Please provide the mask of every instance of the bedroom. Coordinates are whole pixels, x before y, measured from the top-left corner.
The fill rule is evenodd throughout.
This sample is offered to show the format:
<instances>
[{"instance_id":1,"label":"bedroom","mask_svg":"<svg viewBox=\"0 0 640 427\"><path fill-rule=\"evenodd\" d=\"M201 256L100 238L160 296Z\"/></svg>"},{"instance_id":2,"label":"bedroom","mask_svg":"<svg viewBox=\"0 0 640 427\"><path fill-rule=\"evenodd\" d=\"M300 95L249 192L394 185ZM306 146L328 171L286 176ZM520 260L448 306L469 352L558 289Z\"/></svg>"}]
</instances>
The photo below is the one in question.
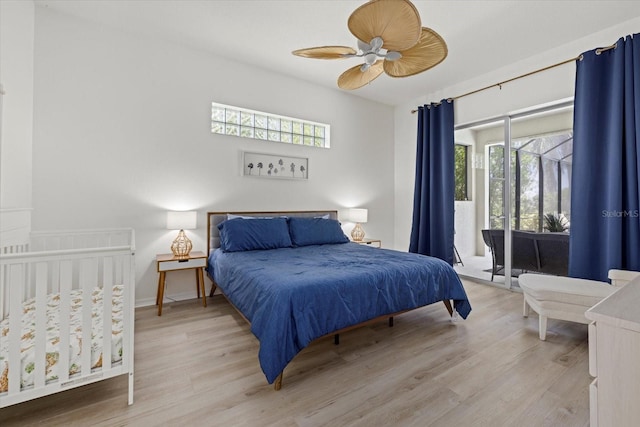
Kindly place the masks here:
<instances>
[{"instance_id":1,"label":"bedroom","mask_svg":"<svg viewBox=\"0 0 640 427\"><path fill-rule=\"evenodd\" d=\"M165 229L166 210L198 210L198 229L190 232L195 248L206 248L205 212L217 208L235 210L318 209L359 205L370 209L366 235L382 239L386 247L405 249L408 244L416 118L408 112L422 103L471 90L564 59L638 30L638 15L628 16L596 33L556 47L504 67L394 105L383 104L231 60L215 57L203 50L93 23L58 11L39 1L30 10L2 10L3 27L11 12L27 23L19 27L32 41L32 60L19 70L32 70L33 106L18 119L34 122L20 139L27 142L11 148L18 159L7 166L5 143L10 139L3 137L2 207L31 207L33 229L111 227L130 226L136 229L137 248L136 301L139 306L153 304L157 275L153 261L156 254L166 252L174 232ZM251 140L218 138L210 133L210 105L212 101L328 123L333 127L331 150L307 149L304 154L310 158L312 179L307 182L286 181L274 192L272 182L241 177L237 169L240 150L267 151L283 154L300 154L292 146L265 147ZM457 121L463 123L564 98L572 95L571 65L470 99L457 112ZM190 277L176 275L169 279L168 290L175 299L194 298ZM9 102L4 102L3 132L11 131ZM323 33L303 42L303 46L330 42ZM18 77L28 81L29 71ZM354 7L349 3L345 17ZM8 94L9 82L2 82Z\"/></svg>"}]
</instances>

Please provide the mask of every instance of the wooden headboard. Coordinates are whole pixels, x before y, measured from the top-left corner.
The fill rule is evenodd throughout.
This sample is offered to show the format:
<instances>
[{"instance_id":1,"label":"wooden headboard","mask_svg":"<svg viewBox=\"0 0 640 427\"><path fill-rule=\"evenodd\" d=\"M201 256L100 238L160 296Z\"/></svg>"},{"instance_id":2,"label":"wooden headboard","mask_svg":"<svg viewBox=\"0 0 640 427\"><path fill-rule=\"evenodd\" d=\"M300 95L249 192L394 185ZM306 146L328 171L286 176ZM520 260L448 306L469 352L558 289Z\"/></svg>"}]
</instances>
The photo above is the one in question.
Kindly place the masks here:
<instances>
[{"instance_id":1,"label":"wooden headboard","mask_svg":"<svg viewBox=\"0 0 640 427\"><path fill-rule=\"evenodd\" d=\"M338 219L338 215L337 210L318 210L314 211L282 211L260 212L207 212L208 242L208 254L220 246L219 231L217 225L226 220L228 214L251 217L276 217L280 216L295 217L315 217L329 215L329 219Z\"/></svg>"}]
</instances>

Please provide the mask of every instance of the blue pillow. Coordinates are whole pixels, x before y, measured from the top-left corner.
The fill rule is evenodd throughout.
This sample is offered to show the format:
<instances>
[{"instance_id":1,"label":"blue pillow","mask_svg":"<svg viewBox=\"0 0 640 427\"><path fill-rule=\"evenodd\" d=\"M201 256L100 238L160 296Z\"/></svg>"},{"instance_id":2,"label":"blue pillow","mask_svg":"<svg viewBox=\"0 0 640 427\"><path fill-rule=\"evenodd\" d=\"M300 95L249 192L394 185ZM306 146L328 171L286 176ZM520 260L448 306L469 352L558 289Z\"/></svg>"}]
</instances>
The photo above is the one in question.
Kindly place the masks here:
<instances>
[{"instance_id":1,"label":"blue pillow","mask_svg":"<svg viewBox=\"0 0 640 427\"><path fill-rule=\"evenodd\" d=\"M241 219L233 219L224 221L217 226L220 231L220 247L226 252L272 249L288 247L292 246L286 218L272 218L270 219L258 218L249 220Z\"/></svg>"},{"instance_id":2,"label":"blue pillow","mask_svg":"<svg viewBox=\"0 0 640 427\"><path fill-rule=\"evenodd\" d=\"M327 244L347 243L349 240L344 234L337 220L318 218L303 218L291 217L289 220L289 229L293 246L301 246Z\"/></svg>"}]
</instances>

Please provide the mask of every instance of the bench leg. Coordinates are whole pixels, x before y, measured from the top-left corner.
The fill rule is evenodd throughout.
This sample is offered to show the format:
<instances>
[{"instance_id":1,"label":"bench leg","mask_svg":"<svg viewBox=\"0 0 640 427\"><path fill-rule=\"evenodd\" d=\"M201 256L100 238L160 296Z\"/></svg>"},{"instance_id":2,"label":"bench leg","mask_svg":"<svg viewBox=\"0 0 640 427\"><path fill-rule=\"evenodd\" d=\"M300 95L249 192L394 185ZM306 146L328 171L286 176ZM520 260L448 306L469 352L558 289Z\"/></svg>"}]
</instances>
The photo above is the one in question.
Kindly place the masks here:
<instances>
[{"instance_id":1,"label":"bench leg","mask_svg":"<svg viewBox=\"0 0 640 427\"><path fill-rule=\"evenodd\" d=\"M527 318L529 315L530 308L527 302L525 297L523 297L523 317Z\"/></svg>"},{"instance_id":2,"label":"bench leg","mask_svg":"<svg viewBox=\"0 0 640 427\"><path fill-rule=\"evenodd\" d=\"M539 315L539 336L540 340L544 341L546 339L547 321L547 317L542 315Z\"/></svg>"}]
</instances>

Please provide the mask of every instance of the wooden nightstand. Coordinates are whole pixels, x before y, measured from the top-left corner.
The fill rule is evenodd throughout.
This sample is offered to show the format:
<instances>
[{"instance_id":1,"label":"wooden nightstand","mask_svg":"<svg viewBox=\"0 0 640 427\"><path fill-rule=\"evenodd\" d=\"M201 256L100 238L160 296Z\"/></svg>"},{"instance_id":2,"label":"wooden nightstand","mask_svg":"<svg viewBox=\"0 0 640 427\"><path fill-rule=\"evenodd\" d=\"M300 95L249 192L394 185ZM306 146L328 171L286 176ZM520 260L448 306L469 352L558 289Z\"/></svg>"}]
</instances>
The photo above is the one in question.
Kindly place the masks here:
<instances>
[{"instance_id":1,"label":"wooden nightstand","mask_svg":"<svg viewBox=\"0 0 640 427\"><path fill-rule=\"evenodd\" d=\"M352 242L357 243L363 245L371 245L376 244L377 246L377 248L381 248L381 240L377 239L368 239L366 238L361 241L354 241Z\"/></svg>"},{"instance_id":2,"label":"wooden nightstand","mask_svg":"<svg viewBox=\"0 0 640 427\"><path fill-rule=\"evenodd\" d=\"M192 251L187 259L178 259L172 254L160 254L156 256L157 269L159 275L156 304L158 307L158 315L161 317L164 293L166 272L179 270L194 269L196 274L197 294L199 299L202 293L203 305L206 308L206 297L204 287L204 269L207 263L206 254L200 251Z\"/></svg>"}]
</instances>

